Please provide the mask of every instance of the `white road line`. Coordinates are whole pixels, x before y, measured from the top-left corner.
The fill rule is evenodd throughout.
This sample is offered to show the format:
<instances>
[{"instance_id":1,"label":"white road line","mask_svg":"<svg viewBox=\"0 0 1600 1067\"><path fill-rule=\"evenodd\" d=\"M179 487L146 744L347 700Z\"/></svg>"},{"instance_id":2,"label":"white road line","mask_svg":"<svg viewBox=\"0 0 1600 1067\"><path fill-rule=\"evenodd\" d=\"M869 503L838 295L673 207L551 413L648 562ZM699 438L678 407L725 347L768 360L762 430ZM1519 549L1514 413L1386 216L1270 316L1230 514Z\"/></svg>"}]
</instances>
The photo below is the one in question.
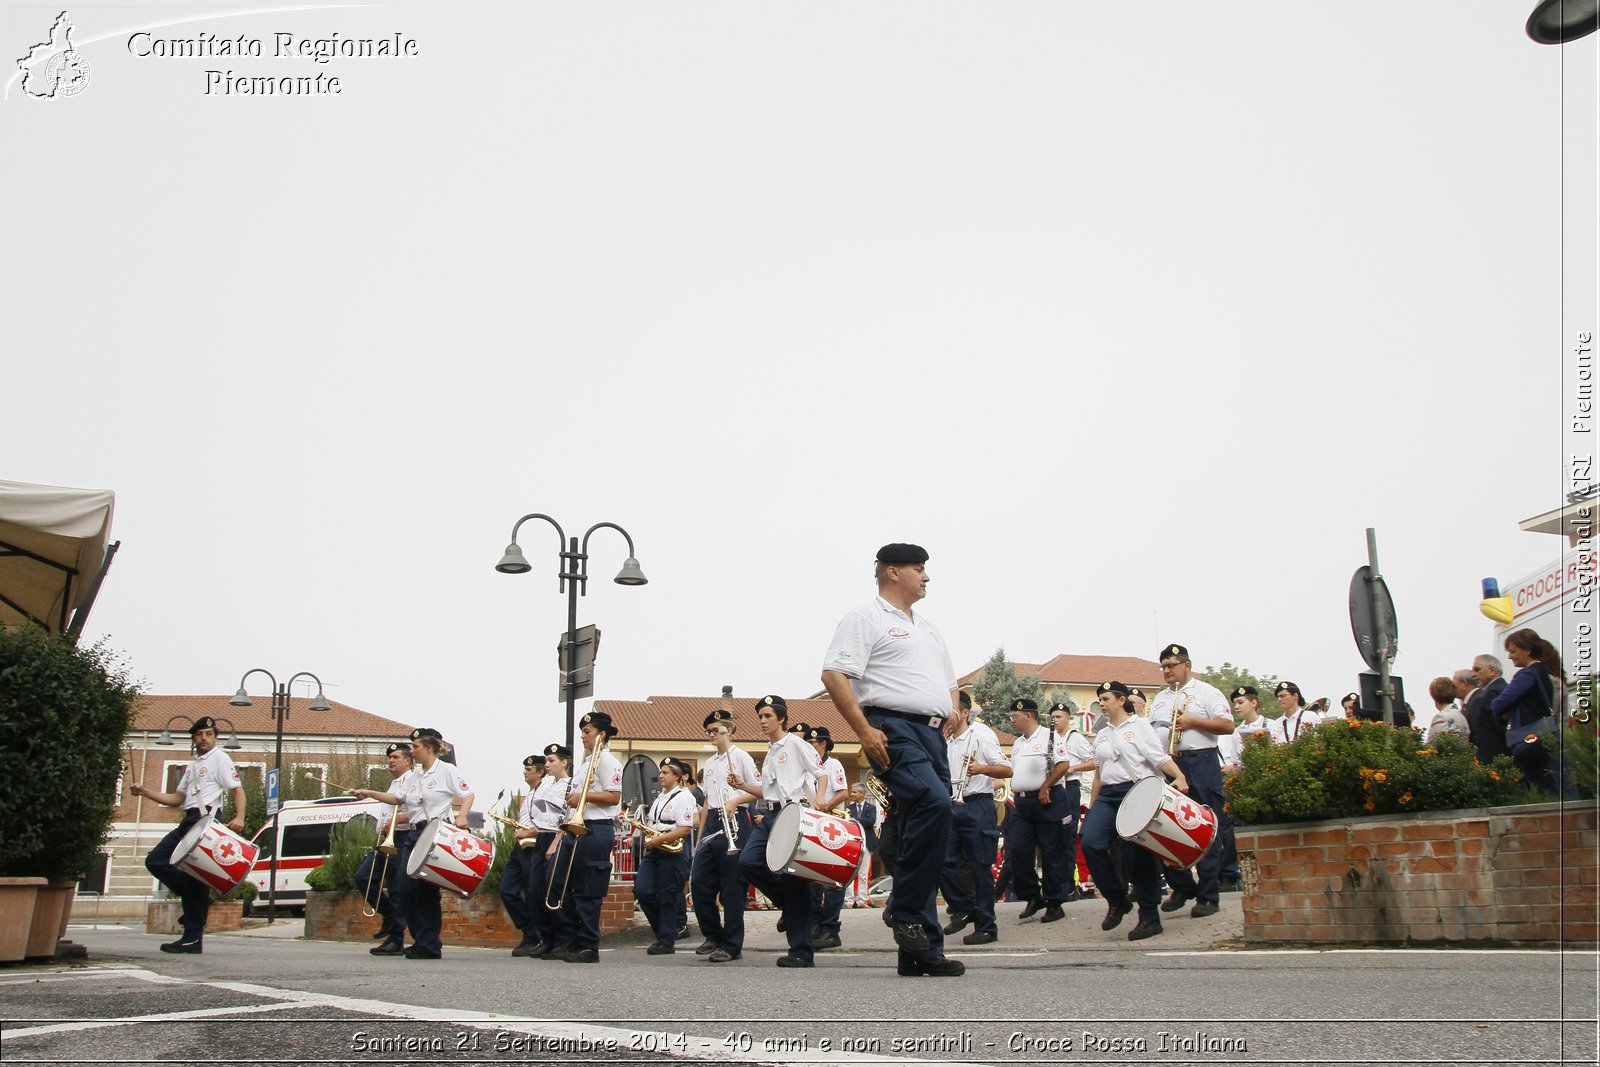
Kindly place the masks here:
<instances>
[{"instance_id":1,"label":"white road line","mask_svg":"<svg viewBox=\"0 0 1600 1067\"><path fill-rule=\"evenodd\" d=\"M144 1023L206 1019L222 1016L289 1009L298 1006L292 1003L275 1003L204 1009L133 1017L61 1023L24 1028L5 1030L5 1034L8 1039L101 1029L111 1027L135 1025Z\"/></svg>"},{"instance_id":2,"label":"white road line","mask_svg":"<svg viewBox=\"0 0 1600 1067\"><path fill-rule=\"evenodd\" d=\"M1145 952L1146 956L1181 957L1234 955L1249 957L1294 956L1337 954L1406 955L1482 955L1497 956L1520 955L1554 956L1569 955L1579 956L1600 954L1600 950L1567 948L1555 949L1445 948L1337 948L1309 949L1281 949L1188 951L1182 950Z\"/></svg>"}]
</instances>

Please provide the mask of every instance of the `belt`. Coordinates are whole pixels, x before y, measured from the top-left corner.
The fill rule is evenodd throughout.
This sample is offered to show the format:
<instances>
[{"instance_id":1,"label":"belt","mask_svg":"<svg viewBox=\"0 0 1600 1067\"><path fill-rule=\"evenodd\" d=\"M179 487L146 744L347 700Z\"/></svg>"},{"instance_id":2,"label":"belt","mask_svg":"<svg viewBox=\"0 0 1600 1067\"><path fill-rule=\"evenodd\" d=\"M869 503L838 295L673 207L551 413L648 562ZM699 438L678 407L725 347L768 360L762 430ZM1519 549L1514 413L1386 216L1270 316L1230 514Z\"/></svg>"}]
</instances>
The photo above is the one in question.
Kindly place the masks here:
<instances>
[{"instance_id":1,"label":"belt","mask_svg":"<svg viewBox=\"0 0 1600 1067\"><path fill-rule=\"evenodd\" d=\"M980 799L993 799L993 794L989 792L981 792L975 793L965 794L963 799L969 801Z\"/></svg>"},{"instance_id":2,"label":"belt","mask_svg":"<svg viewBox=\"0 0 1600 1067\"><path fill-rule=\"evenodd\" d=\"M897 718L927 726L937 730L942 728L945 716L913 714L874 706L863 706L862 711L869 715L879 715Z\"/></svg>"},{"instance_id":3,"label":"belt","mask_svg":"<svg viewBox=\"0 0 1600 1067\"><path fill-rule=\"evenodd\" d=\"M752 805L762 811L773 812L780 811L784 806L783 802L777 801L760 801Z\"/></svg>"},{"instance_id":4,"label":"belt","mask_svg":"<svg viewBox=\"0 0 1600 1067\"><path fill-rule=\"evenodd\" d=\"M602 824L609 825L614 823L614 818L602 818L584 819L585 825L598 824Z\"/></svg>"},{"instance_id":5,"label":"belt","mask_svg":"<svg viewBox=\"0 0 1600 1067\"><path fill-rule=\"evenodd\" d=\"M1214 746L1184 750L1179 750L1174 754L1179 757L1199 755L1205 754L1215 756L1219 750Z\"/></svg>"}]
</instances>

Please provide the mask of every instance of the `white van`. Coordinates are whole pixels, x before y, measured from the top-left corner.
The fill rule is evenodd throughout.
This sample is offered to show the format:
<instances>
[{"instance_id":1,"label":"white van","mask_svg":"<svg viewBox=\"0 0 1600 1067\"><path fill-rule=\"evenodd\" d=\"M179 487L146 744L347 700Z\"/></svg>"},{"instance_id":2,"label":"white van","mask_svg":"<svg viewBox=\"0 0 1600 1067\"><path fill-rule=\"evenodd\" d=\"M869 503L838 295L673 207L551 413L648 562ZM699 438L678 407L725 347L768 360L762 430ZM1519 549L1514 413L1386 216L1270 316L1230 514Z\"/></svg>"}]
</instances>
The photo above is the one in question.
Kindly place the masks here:
<instances>
[{"instance_id":1,"label":"white van","mask_svg":"<svg viewBox=\"0 0 1600 1067\"><path fill-rule=\"evenodd\" d=\"M306 801L286 801L275 816L262 826L252 840L261 850L247 878L257 887L257 895L251 906L252 913L266 909L272 858L275 852L279 857L276 879L276 907L302 909L306 901L308 874L322 865L330 850L330 836L333 828L356 818L369 819L374 829L392 808L373 800L342 796Z\"/></svg>"}]
</instances>

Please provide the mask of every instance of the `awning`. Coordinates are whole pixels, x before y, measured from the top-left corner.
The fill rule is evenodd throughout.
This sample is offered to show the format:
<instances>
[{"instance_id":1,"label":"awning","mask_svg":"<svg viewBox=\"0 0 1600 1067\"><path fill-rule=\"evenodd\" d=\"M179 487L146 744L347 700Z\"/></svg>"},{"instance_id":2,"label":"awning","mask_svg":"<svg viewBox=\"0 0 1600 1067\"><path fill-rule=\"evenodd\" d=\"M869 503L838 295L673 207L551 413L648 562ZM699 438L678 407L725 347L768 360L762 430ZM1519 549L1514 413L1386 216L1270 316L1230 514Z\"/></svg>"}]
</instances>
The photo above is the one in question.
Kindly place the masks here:
<instances>
[{"instance_id":1,"label":"awning","mask_svg":"<svg viewBox=\"0 0 1600 1067\"><path fill-rule=\"evenodd\" d=\"M114 492L38 485L0 480L0 624L37 623L56 633L80 631L117 546L108 544L114 503Z\"/></svg>"}]
</instances>

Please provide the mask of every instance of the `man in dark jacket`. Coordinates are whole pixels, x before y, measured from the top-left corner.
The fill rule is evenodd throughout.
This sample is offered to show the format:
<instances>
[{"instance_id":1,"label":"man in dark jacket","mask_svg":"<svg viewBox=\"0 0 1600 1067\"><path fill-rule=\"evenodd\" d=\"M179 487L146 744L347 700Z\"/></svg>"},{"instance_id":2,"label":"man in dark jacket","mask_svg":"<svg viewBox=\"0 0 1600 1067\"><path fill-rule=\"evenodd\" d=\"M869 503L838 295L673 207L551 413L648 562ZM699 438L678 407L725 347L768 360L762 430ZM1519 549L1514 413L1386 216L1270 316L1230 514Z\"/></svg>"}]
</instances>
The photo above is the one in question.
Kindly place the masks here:
<instances>
[{"instance_id":1,"label":"man in dark jacket","mask_svg":"<svg viewBox=\"0 0 1600 1067\"><path fill-rule=\"evenodd\" d=\"M1505 739L1505 721L1490 709L1491 702L1508 686L1502 675L1502 665L1496 656L1485 654L1475 658L1472 672L1477 688L1471 695L1463 711L1469 725L1469 736L1476 749L1479 763L1486 766L1498 755L1508 754Z\"/></svg>"}]
</instances>

